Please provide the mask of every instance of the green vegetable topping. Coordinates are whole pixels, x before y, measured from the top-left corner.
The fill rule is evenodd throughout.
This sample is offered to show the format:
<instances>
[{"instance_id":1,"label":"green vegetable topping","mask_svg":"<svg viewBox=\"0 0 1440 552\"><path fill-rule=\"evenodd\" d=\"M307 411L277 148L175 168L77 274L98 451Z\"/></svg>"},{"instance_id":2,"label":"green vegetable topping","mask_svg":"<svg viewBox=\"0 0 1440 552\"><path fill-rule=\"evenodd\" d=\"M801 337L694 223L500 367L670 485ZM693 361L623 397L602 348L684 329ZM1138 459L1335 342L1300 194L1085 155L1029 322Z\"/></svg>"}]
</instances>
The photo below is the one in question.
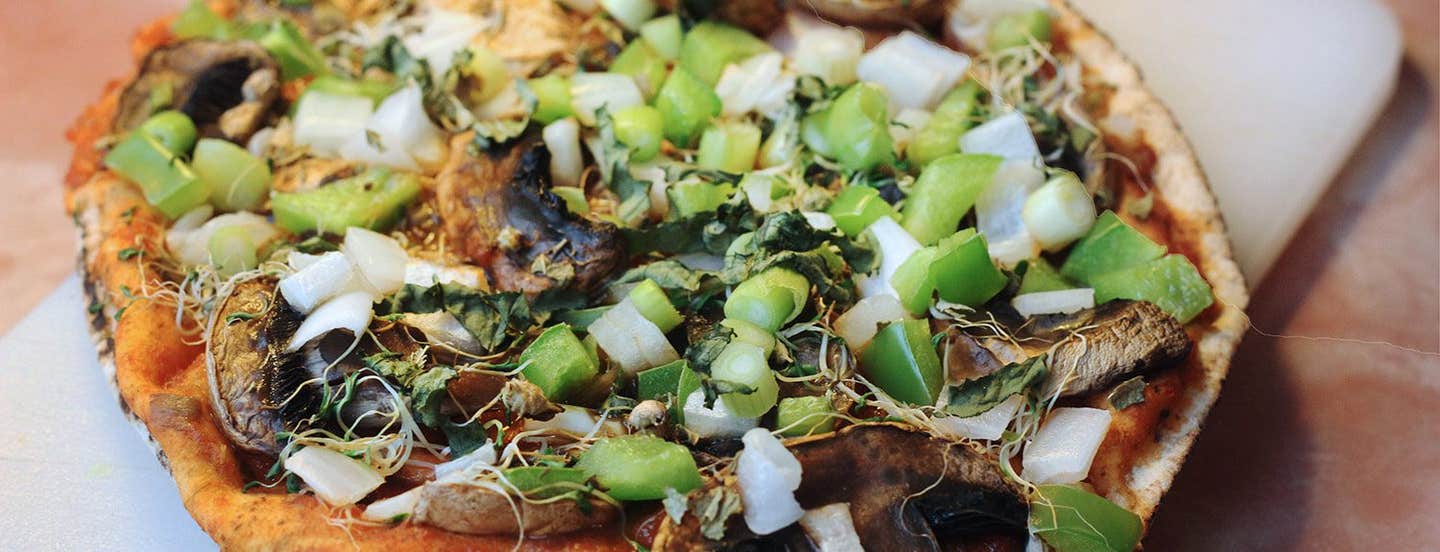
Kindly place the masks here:
<instances>
[{"instance_id":1,"label":"green vegetable topping","mask_svg":"<svg viewBox=\"0 0 1440 552\"><path fill-rule=\"evenodd\" d=\"M577 468L542 466L522 466L503 470L502 475L515 489L528 496L543 499L577 492L585 486L589 478L585 471Z\"/></svg>"},{"instance_id":2,"label":"green vegetable topping","mask_svg":"<svg viewBox=\"0 0 1440 552\"><path fill-rule=\"evenodd\" d=\"M747 418L759 417L776 405L779 391L778 384L766 360L765 353L761 348L751 344L737 341L732 341L713 362L710 367L712 382L716 380L723 381L738 387L742 387L748 392L732 392L720 394L720 398L736 415Z\"/></svg>"},{"instance_id":3,"label":"green vegetable topping","mask_svg":"<svg viewBox=\"0 0 1440 552\"><path fill-rule=\"evenodd\" d=\"M961 219L974 205L978 197L990 184L1003 159L997 156L978 154L951 154L935 160L924 169L916 181L904 206L902 226L923 245L931 245L954 233Z\"/></svg>"},{"instance_id":4,"label":"green vegetable topping","mask_svg":"<svg viewBox=\"0 0 1440 552\"><path fill-rule=\"evenodd\" d=\"M1045 355L1040 355L1018 363L1011 363L991 374L964 382L954 388L944 409L948 413L958 417L972 417L988 411L1014 395L1026 395L1045 378L1047 372Z\"/></svg>"},{"instance_id":5,"label":"green vegetable topping","mask_svg":"<svg viewBox=\"0 0 1440 552\"><path fill-rule=\"evenodd\" d=\"M544 76L529 80L527 84L537 100L537 104L531 118L542 124L548 124L557 120L574 115L571 96L569 79L562 75L552 73Z\"/></svg>"},{"instance_id":6,"label":"green vegetable topping","mask_svg":"<svg viewBox=\"0 0 1440 552\"><path fill-rule=\"evenodd\" d=\"M742 282L732 292L725 304L724 310L727 317L746 321L770 331L778 330L783 324L792 320L803 310L808 302L810 284L803 276L791 270L776 267L769 269Z\"/></svg>"},{"instance_id":7,"label":"green vegetable topping","mask_svg":"<svg viewBox=\"0 0 1440 552\"><path fill-rule=\"evenodd\" d=\"M860 361L860 370L869 380L896 400L915 405L927 406L936 404L945 380L940 360L931 339L928 320L912 320L894 321L881 329L862 353Z\"/></svg>"},{"instance_id":8,"label":"green vegetable topping","mask_svg":"<svg viewBox=\"0 0 1440 552\"><path fill-rule=\"evenodd\" d=\"M258 264L256 252L258 246L251 237L249 229L241 226L227 226L218 229L212 234L207 244L207 249L211 263L224 278L238 273L254 269Z\"/></svg>"},{"instance_id":9,"label":"green vegetable topping","mask_svg":"<svg viewBox=\"0 0 1440 552\"><path fill-rule=\"evenodd\" d=\"M1185 256L1178 254L1172 254L1145 264L1110 272L1091 278L1089 283L1095 290L1095 302L1101 303L1116 299L1144 300L1154 304L1183 324L1190 321L1213 303L1213 296L1209 285Z\"/></svg>"},{"instance_id":10,"label":"green vegetable topping","mask_svg":"<svg viewBox=\"0 0 1440 552\"><path fill-rule=\"evenodd\" d=\"M721 112L722 102L711 86L683 67L677 67L670 74L660 89L654 102L655 107L661 112L664 122L664 134L667 140L679 147L690 147L708 123Z\"/></svg>"},{"instance_id":11,"label":"green vegetable topping","mask_svg":"<svg viewBox=\"0 0 1440 552\"><path fill-rule=\"evenodd\" d=\"M660 54L644 40L635 40L625 47L615 59L609 67L610 72L628 75L634 78L638 86L647 99L653 98L664 82L668 71L666 61Z\"/></svg>"},{"instance_id":12,"label":"green vegetable topping","mask_svg":"<svg viewBox=\"0 0 1440 552\"><path fill-rule=\"evenodd\" d=\"M1016 294L1023 294L1071 289L1076 287L1063 276L1045 259L1037 257L1037 258L1026 261L1026 266L1019 290Z\"/></svg>"},{"instance_id":13,"label":"green vegetable topping","mask_svg":"<svg viewBox=\"0 0 1440 552\"><path fill-rule=\"evenodd\" d=\"M324 56L308 41L294 24L285 19L277 19L271 25L267 32L257 41L278 60L280 65L283 79L288 80L314 75L322 75L330 72Z\"/></svg>"},{"instance_id":14,"label":"green vegetable topping","mask_svg":"<svg viewBox=\"0 0 1440 552\"><path fill-rule=\"evenodd\" d=\"M787 437L796 437L834 432L835 418L831 415L836 412L830 400L822 396L783 397L778 404L776 426L781 429L781 435Z\"/></svg>"},{"instance_id":15,"label":"green vegetable topping","mask_svg":"<svg viewBox=\"0 0 1440 552\"><path fill-rule=\"evenodd\" d=\"M848 236L858 236L873 222L884 216L896 216L894 208L881 197L878 189L864 185L851 185L842 190L826 210L835 220L837 226Z\"/></svg>"},{"instance_id":16,"label":"green vegetable topping","mask_svg":"<svg viewBox=\"0 0 1440 552\"><path fill-rule=\"evenodd\" d=\"M889 132L888 100L882 88L872 83L859 83L846 90L825 110L809 114L803 122L802 139L811 149L834 159L846 170L865 171L894 160L893 140Z\"/></svg>"},{"instance_id":17,"label":"green vegetable topping","mask_svg":"<svg viewBox=\"0 0 1440 552\"><path fill-rule=\"evenodd\" d=\"M652 435L632 435L600 439L581 455L575 466L594 476L611 497L621 501L654 500L665 498L667 488L685 494L703 484L697 466L690 452L685 446L665 441Z\"/></svg>"},{"instance_id":18,"label":"green vegetable topping","mask_svg":"<svg viewBox=\"0 0 1440 552\"><path fill-rule=\"evenodd\" d=\"M734 173L741 173L754 167L760 144L761 132L759 128L751 124L739 122L730 122L712 126L706 129L702 135L696 162L700 167Z\"/></svg>"},{"instance_id":19,"label":"green vegetable topping","mask_svg":"<svg viewBox=\"0 0 1440 552\"><path fill-rule=\"evenodd\" d=\"M637 105L617 111L613 116L614 131L617 139L622 143L632 148L630 160L636 162L644 162L653 159L660 150L664 122L660 111L655 108L644 105Z\"/></svg>"},{"instance_id":20,"label":"green vegetable topping","mask_svg":"<svg viewBox=\"0 0 1440 552\"><path fill-rule=\"evenodd\" d=\"M978 82L969 79L947 94L936 108L930 119L918 130L907 148L906 157L915 166L923 167L942 156L958 152L959 137L977 123L976 110L980 95L982 90Z\"/></svg>"},{"instance_id":21,"label":"green vegetable topping","mask_svg":"<svg viewBox=\"0 0 1440 552\"><path fill-rule=\"evenodd\" d=\"M188 211L205 203L211 195L211 187L195 174L188 164L166 145L146 131L137 131L115 146L104 158L107 167L127 180L138 185L147 201L167 217L173 220Z\"/></svg>"},{"instance_id":22,"label":"green vegetable topping","mask_svg":"<svg viewBox=\"0 0 1440 552\"><path fill-rule=\"evenodd\" d=\"M210 202L222 211L256 211L262 207L270 190L271 171L267 162L249 153L246 149L225 140L206 138L196 144L192 166L196 174L212 188Z\"/></svg>"},{"instance_id":23,"label":"green vegetable topping","mask_svg":"<svg viewBox=\"0 0 1440 552\"><path fill-rule=\"evenodd\" d=\"M1085 236L1073 246L1060 271L1064 276L1083 283L1089 283L1091 278L1104 273L1136 266L1162 257L1166 252L1165 247L1155 243L1137 230L1127 224L1111 211L1106 211L1100 215Z\"/></svg>"},{"instance_id":24,"label":"green vegetable topping","mask_svg":"<svg viewBox=\"0 0 1440 552\"><path fill-rule=\"evenodd\" d=\"M947 301L973 307L979 307L1006 287L1008 279L994 264L988 252L988 247L983 234L963 231L941 241L937 248L939 252L935 261L930 267L930 273L940 298Z\"/></svg>"},{"instance_id":25,"label":"green vegetable topping","mask_svg":"<svg viewBox=\"0 0 1440 552\"><path fill-rule=\"evenodd\" d=\"M704 21L692 28L684 37L679 57L679 66L692 73L708 85L713 86L719 79L726 65L747 59L755 55L773 50L767 43L741 29L725 24L712 21Z\"/></svg>"},{"instance_id":26,"label":"green vegetable topping","mask_svg":"<svg viewBox=\"0 0 1440 552\"><path fill-rule=\"evenodd\" d=\"M276 223L294 233L310 232L340 234L350 227L361 227L383 231L402 218L404 208L418 197L421 188L417 177L412 174L381 169L373 169L359 175L306 191L272 193L271 204Z\"/></svg>"},{"instance_id":27,"label":"green vegetable topping","mask_svg":"<svg viewBox=\"0 0 1440 552\"><path fill-rule=\"evenodd\" d=\"M1036 535L1057 552L1096 552L1107 551L1120 552L1134 550L1139 542L1143 526L1138 516L1102 497L1073 486L1059 485L1042 485L1037 488L1031 502L1030 526Z\"/></svg>"},{"instance_id":28,"label":"green vegetable topping","mask_svg":"<svg viewBox=\"0 0 1440 552\"><path fill-rule=\"evenodd\" d=\"M681 324L684 319L680 312L676 309L663 289L654 281L647 279L637 284L628 295L629 299L642 316L660 328L662 332L668 332Z\"/></svg>"},{"instance_id":29,"label":"green vegetable topping","mask_svg":"<svg viewBox=\"0 0 1440 552\"><path fill-rule=\"evenodd\" d=\"M539 387L547 398L555 402L567 402L586 387L598 375L598 367L584 346L567 325L559 324L546 329L520 354L519 361L524 367L522 372L527 380Z\"/></svg>"},{"instance_id":30,"label":"green vegetable topping","mask_svg":"<svg viewBox=\"0 0 1440 552\"><path fill-rule=\"evenodd\" d=\"M653 19L641 25L639 33L644 40L665 60L674 60L678 58L682 50L683 31L679 17L672 14Z\"/></svg>"},{"instance_id":31,"label":"green vegetable topping","mask_svg":"<svg viewBox=\"0 0 1440 552\"><path fill-rule=\"evenodd\" d=\"M1024 12L1007 14L996 19L991 25L987 40L988 50L995 51L1021 46L1029 45L1032 38L1037 41L1043 43L1049 42L1051 38L1051 23L1047 12L1041 9Z\"/></svg>"}]
</instances>

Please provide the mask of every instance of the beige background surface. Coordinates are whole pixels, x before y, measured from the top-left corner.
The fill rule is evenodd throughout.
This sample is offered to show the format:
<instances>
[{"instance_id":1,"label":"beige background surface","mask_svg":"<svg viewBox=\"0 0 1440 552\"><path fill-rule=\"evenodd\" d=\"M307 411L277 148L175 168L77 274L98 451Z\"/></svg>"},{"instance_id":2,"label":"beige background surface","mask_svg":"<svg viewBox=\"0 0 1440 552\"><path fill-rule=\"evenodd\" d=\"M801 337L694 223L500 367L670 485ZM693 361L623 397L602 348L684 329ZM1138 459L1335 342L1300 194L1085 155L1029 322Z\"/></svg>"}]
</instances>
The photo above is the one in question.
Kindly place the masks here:
<instances>
[{"instance_id":1,"label":"beige background surface","mask_svg":"<svg viewBox=\"0 0 1440 552\"><path fill-rule=\"evenodd\" d=\"M1147 547L1154 550L1401 549L1440 548L1440 355L1440 174L1440 3L1435 0L1388 0L1405 28L1406 60L1397 90L1379 120L1266 279L1255 287L1251 315L1258 330L1246 336L1225 391L1184 470L1154 520ZM0 288L0 333L8 329L72 270L73 230L61 211L59 182L70 152L61 134L76 113L129 64L128 37L138 25L164 12L171 2L152 0L103 3L79 0L2 3L0 11L0 173L6 194L0 201Z\"/></svg>"}]
</instances>

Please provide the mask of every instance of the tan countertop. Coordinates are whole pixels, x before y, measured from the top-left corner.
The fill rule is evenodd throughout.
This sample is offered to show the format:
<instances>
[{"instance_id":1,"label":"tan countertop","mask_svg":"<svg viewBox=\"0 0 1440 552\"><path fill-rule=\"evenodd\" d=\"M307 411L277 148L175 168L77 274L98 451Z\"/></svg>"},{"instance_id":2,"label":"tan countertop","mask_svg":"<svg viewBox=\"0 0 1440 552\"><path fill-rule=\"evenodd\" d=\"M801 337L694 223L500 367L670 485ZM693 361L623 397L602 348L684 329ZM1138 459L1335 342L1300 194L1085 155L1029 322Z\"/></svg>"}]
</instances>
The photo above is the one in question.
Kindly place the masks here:
<instances>
[{"instance_id":1,"label":"tan countertop","mask_svg":"<svg viewBox=\"0 0 1440 552\"><path fill-rule=\"evenodd\" d=\"M1440 374L1440 186L1440 6L1433 0L1389 0L1404 28L1406 60L1397 89L1381 117L1263 283L1254 287L1250 312L1256 329L1246 336L1220 400L1185 467L1153 521L1147 547L1154 550L1277 549L1407 549L1440 547ZM8 307L0 310L0 332L6 331L73 269L74 233L62 210L59 183L71 153L62 131L107 82L129 65L128 38L135 28L179 3L154 0L103 3L78 0L44 2L8 2L0 8L0 168L9 196L0 203L0 244L0 293Z\"/></svg>"}]
</instances>

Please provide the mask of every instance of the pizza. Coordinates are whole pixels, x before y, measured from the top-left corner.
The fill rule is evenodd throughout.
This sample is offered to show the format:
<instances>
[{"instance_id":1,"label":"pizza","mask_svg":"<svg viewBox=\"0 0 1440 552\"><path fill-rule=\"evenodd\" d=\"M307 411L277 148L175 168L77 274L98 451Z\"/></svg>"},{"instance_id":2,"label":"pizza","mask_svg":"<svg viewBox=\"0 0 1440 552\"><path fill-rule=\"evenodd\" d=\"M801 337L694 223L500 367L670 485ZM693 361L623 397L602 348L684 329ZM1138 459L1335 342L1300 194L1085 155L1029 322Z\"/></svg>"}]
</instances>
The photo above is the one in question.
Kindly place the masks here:
<instances>
[{"instance_id":1,"label":"pizza","mask_svg":"<svg viewBox=\"0 0 1440 552\"><path fill-rule=\"evenodd\" d=\"M1246 295L1219 213L1194 155L1170 116L1114 47L1064 3L1031 0L734 2L627 0L197 1L137 32L134 69L83 112L67 135L76 148L65 182L99 355L126 412L149 438L197 523L225 549L474 549L1133 550L1217 395L1243 327Z\"/></svg>"}]
</instances>

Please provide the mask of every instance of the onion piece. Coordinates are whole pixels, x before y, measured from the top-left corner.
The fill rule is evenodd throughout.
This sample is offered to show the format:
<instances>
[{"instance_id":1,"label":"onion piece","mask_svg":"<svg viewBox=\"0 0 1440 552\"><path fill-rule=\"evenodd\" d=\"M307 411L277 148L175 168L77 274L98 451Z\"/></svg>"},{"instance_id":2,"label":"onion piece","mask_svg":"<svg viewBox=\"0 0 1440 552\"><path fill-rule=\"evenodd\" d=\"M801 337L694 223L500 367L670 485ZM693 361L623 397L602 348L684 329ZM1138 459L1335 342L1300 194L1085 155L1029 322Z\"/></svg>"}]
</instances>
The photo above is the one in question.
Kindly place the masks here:
<instances>
[{"instance_id":1,"label":"onion piece","mask_svg":"<svg viewBox=\"0 0 1440 552\"><path fill-rule=\"evenodd\" d=\"M1055 251L1084 236L1095 222L1097 215L1093 199L1083 183L1072 174L1064 174L1048 181L1027 198L1022 211L1022 218L1029 232L1042 247L1049 251Z\"/></svg>"},{"instance_id":2,"label":"onion piece","mask_svg":"<svg viewBox=\"0 0 1440 552\"><path fill-rule=\"evenodd\" d=\"M857 74L861 81L873 82L885 88L894 112L904 108L931 109L962 78L970 63L970 58L964 54L954 51L907 30L886 39L861 57L857 67Z\"/></svg>"},{"instance_id":3,"label":"onion piece","mask_svg":"<svg viewBox=\"0 0 1440 552\"><path fill-rule=\"evenodd\" d=\"M399 320L404 324L421 331L429 343L443 345L469 354L478 355L484 352L483 347L452 313L441 311L436 311L428 313L407 313Z\"/></svg>"},{"instance_id":4,"label":"onion piece","mask_svg":"<svg viewBox=\"0 0 1440 552\"><path fill-rule=\"evenodd\" d=\"M633 375L641 370L661 365L679 359L678 354L658 326L646 319L636 308L630 300L626 298L604 313L589 326L588 331L596 340L600 348L626 372Z\"/></svg>"},{"instance_id":5,"label":"onion piece","mask_svg":"<svg viewBox=\"0 0 1440 552\"><path fill-rule=\"evenodd\" d=\"M979 153L997 155L1009 160L1023 160L1037 162L1041 159L1040 151L1026 119L1019 111L1012 111L988 121L971 129L961 136L959 146L963 153Z\"/></svg>"},{"instance_id":6,"label":"onion piece","mask_svg":"<svg viewBox=\"0 0 1440 552\"><path fill-rule=\"evenodd\" d=\"M405 267L404 283L418 286L429 287L438 284L457 284L471 288L478 288L483 280L483 273L480 268L469 265L454 265L442 264L428 260L411 257L407 260Z\"/></svg>"},{"instance_id":7,"label":"onion piece","mask_svg":"<svg viewBox=\"0 0 1440 552\"><path fill-rule=\"evenodd\" d=\"M990 185L977 197L976 207L977 230L985 235L990 255L999 264L1007 268L1013 268L1019 261L1032 258L1038 254L1039 246L1026 228L1022 216L1024 205L1031 192L1040 186L1045 178L1043 172L1028 160L1012 160L1004 163L997 170Z\"/></svg>"},{"instance_id":8,"label":"onion piece","mask_svg":"<svg viewBox=\"0 0 1440 552\"><path fill-rule=\"evenodd\" d=\"M1027 318L1040 314L1069 314L1085 309L1094 307L1094 290L1090 288L1071 289L1029 293L1015 296L1012 300L1012 306L1023 317Z\"/></svg>"},{"instance_id":9,"label":"onion piece","mask_svg":"<svg viewBox=\"0 0 1440 552\"><path fill-rule=\"evenodd\" d=\"M430 7L426 12L419 32L403 37L403 44L411 55L427 61L432 77L439 79L452 67L455 54L467 47L475 37L489 27L486 20L467 13Z\"/></svg>"},{"instance_id":10,"label":"onion piece","mask_svg":"<svg viewBox=\"0 0 1440 552\"><path fill-rule=\"evenodd\" d=\"M599 4L618 22L628 30L633 32L638 31L640 25L651 18L659 8L654 0L599 0Z\"/></svg>"},{"instance_id":11,"label":"onion piece","mask_svg":"<svg viewBox=\"0 0 1440 552\"><path fill-rule=\"evenodd\" d=\"M820 552L857 552L863 549L850 512L849 503L842 502L807 510L799 522L806 535L812 540Z\"/></svg>"},{"instance_id":12,"label":"onion piece","mask_svg":"<svg viewBox=\"0 0 1440 552\"><path fill-rule=\"evenodd\" d=\"M357 291L341 295L325 302L308 315L295 332L286 348L287 353L299 350L303 345L334 330L345 329L358 336L366 329L373 315L373 297L366 291Z\"/></svg>"},{"instance_id":13,"label":"onion piece","mask_svg":"<svg viewBox=\"0 0 1440 552\"><path fill-rule=\"evenodd\" d=\"M284 468L302 479L323 501L332 506L344 506L356 503L384 483L384 477L370 465L323 447L309 446L294 452L283 461Z\"/></svg>"},{"instance_id":14,"label":"onion piece","mask_svg":"<svg viewBox=\"0 0 1440 552\"><path fill-rule=\"evenodd\" d=\"M382 102L368 121L367 128L379 136L385 148L398 148L413 158L415 163L428 167L435 167L444 161L444 133L429 118L423 104L423 93L417 84L412 81L404 87L389 96Z\"/></svg>"},{"instance_id":15,"label":"onion piece","mask_svg":"<svg viewBox=\"0 0 1440 552\"><path fill-rule=\"evenodd\" d=\"M762 114L772 114L784 109L795 84L795 78L782 70L783 56L776 51L758 54L740 62L726 66L714 90L722 101L724 115L741 116L753 111Z\"/></svg>"},{"instance_id":16,"label":"onion piece","mask_svg":"<svg viewBox=\"0 0 1440 552\"><path fill-rule=\"evenodd\" d=\"M598 72L600 73L578 73L572 76L571 83L572 107L580 123L592 127L597 124L596 112L603 107L612 114L626 108L644 104L643 96L633 77L623 74Z\"/></svg>"},{"instance_id":17,"label":"onion piece","mask_svg":"<svg viewBox=\"0 0 1440 552\"><path fill-rule=\"evenodd\" d=\"M883 292L899 296L889 284L890 279L901 264L922 247L920 243L892 218L887 216L882 216L870 225L865 232L869 234L876 250L880 255L880 267L877 275L884 284ZM872 284L870 290L881 289L877 284Z\"/></svg>"},{"instance_id":18,"label":"onion piece","mask_svg":"<svg viewBox=\"0 0 1440 552\"><path fill-rule=\"evenodd\" d=\"M815 211L801 211L801 215L805 218L807 222L811 227L821 231L829 231L835 229L837 224L834 218L827 213Z\"/></svg>"},{"instance_id":19,"label":"onion piece","mask_svg":"<svg viewBox=\"0 0 1440 552\"><path fill-rule=\"evenodd\" d=\"M568 117L553 122L543 128L542 137L547 149L550 153L550 172L552 181L558 186L578 186L583 172L583 157L580 147L580 125L574 118Z\"/></svg>"},{"instance_id":20,"label":"onion piece","mask_svg":"<svg viewBox=\"0 0 1440 552\"><path fill-rule=\"evenodd\" d=\"M996 19L1010 14L1047 9L1049 5L1043 0L967 0L956 4L949 12L946 20L944 32L946 40L952 43L958 43L973 51L988 51L988 37L990 26Z\"/></svg>"},{"instance_id":21,"label":"onion piece","mask_svg":"<svg viewBox=\"0 0 1440 552\"><path fill-rule=\"evenodd\" d=\"M836 319L834 326L837 333L854 352L862 349L867 345L878 331L878 324L904 319L907 313L895 295L883 294L864 298Z\"/></svg>"},{"instance_id":22,"label":"onion piece","mask_svg":"<svg viewBox=\"0 0 1440 552\"><path fill-rule=\"evenodd\" d=\"M351 227L346 231L341 250L352 262L360 276L378 296L388 295L399 290L404 285L408 255L396 240L388 236L360 227Z\"/></svg>"},{"instance_id":23,"label":"onion piece","mask_svg":"<svg viewBox=\"0 0 1440 552\"><path fill-rule=\"evenodd\" d=\"M793 11L788 14L786 24L782 29L770 37L770 43L792 60L792 67L800 74L817 76L830 85L848 85L856 81L856 69L864 50L864 37L860 31L831 24L804 13Z\"/></svg>"},{"instance_id":24,"label":"onion piece","mask_svg":"<svg viewBox=\"0 0 1440 552\"><path fill-rule=\"evenodd\" d=\"M361 514L361 518L368 521L381 522L392 522L405 519L413 514L420 498L421 488L417 486L400 494L373 502L367 506Z\"/></svg>"},{"instance_id":25,"label":"onion piece","mask_svg":"<svg viewBox=\"0 0 1440 552\"><path fill-rule=\"evenodd\" d=\"M736 437L758 426L758 418L744 418L730 410L725 402L717 398L712 407L706 407L704 403L705 399L703 391L697 389L687 396L683 406L684 424L687 429L702 438Z\"/></svg>"},{"instance_id":26,"label":"onion piece","mask_svg":"<svg viewBox=\"0 0 1440 552\"><path fill-rule=\"evenodd\" d=\"M1112 415L1109 410L1090 408L1057 408L1051 411L1036 435L1023 451L1023 478L1035 484L1066 484L1078 482L1087 477L1094 455L1107 434Z\"/></svg>"},{"instance_id":27,"label":"onion piece","mask_svg":"<svg viewBox=\"0 0 1440 552\"><path fill-rule=\"evenodd\" d=\"M278 288L290 306L302 314L307 314L324 301L342 292L353 284L354 273L353 266L348 258L340 252L329 252L308 258L291 255L292 260L298 259L304 262L303 267L279 281Z\"/></svg>"},{"instance_id":28,"label":"onion piece","mask_svg":"<svg viewBox=\"0 0 1440 552\"><path fill-rule=\"evenodd\" d=\"M312 152L320 156L335 156L352 138L359 136L363 139L365 128L373 112L373 102L369 98L328 93L312 89L301 96L293 121L293 139L296 145L309 147Z\"/></svg>"},{"instance_id":29,"label":"onion piece","mask_svg":"<svg viewBox=\"0 0 1440 552\"><path fill-rule=\"evenodd\" d=\"M779 530L801 519L804 513L793 493L801 484L802 468L797 458L765 428L755 428L746 432L742 438L744 447L737 460L735 471L743 505L743 516L748 529L759 535L766 535Z\"/></svg>"},{"instance_id":30,"label":"onion piece","mask_svg":"<svg viewBox=\"0 0 1440 552\"><path fill-rule=\"evenodd\" d=\"M1023 403L1021 395L1013 395L1004 401L985 412L971 417L938 416L932 419L933 424L943 434L948 436L980 440L996 440L1000 438Z\"/></svg>"}]
</instances>

